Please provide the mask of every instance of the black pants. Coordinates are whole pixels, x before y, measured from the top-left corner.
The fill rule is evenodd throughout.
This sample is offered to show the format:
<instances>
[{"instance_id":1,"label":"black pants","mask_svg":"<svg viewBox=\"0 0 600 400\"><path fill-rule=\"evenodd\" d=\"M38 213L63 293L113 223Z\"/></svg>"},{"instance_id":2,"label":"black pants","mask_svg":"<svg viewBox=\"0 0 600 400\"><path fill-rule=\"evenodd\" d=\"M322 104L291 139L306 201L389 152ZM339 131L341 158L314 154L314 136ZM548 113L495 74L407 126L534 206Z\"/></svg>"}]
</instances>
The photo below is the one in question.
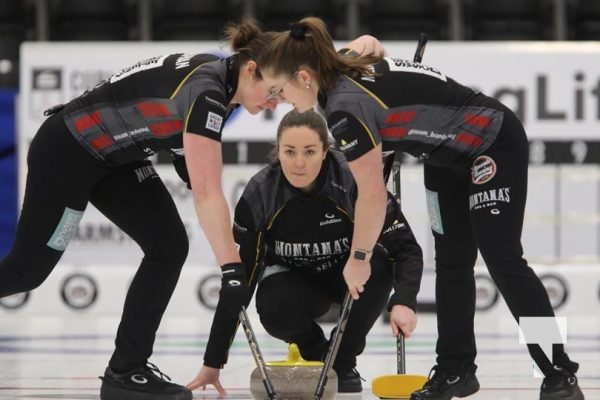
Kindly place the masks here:
<instances>
[{"instance_id":1,"label":"black pants","mask_svg":"<svg viewBox=\"0 0 600 400\"><path fill-rule=\"evenodd\" d=\"M323 360L328 344L323 331L315 319L325 314L333 303L342 304L347 288L340 268L320 275L309 275L291 271L276 273L265 278L258 286L256 303L261 322L269 334L288 343L297 343L303 358L307 360ZM354 301L334 364L335 369L350 369L356 367L356 356L362 353L366 344L366 336L386 306L393 283L393 265L377 247L371 260L371 275L359 300Z\"/></svg>"},{"instance_id":2,"label":"black pants","mask_svg":"<svg viewBox=\"0 0 600 400\"><path fill-rule=\"evenodd\" d=\"M188 251L188 241L185 228L170 195L149 161L141 161L119 167L107 167L85 151L69 133L59 113L47 119L31 143L28 155L28 171L24 201L12 249L0 263L0 297L31 290L39 286L49 275L60 259L69 240L77 226L79 216L84 211L89 201L139 245L145 254L128 291L116 339L116 348L109 365L119 371L143 365L151 355L156 331L175 287Z\"/></svg>"},{"instance_id":3,"label":"black pants","mask_svg":"<svg viewBox=\"0 0 600 400\"><path fill-rule=\"evenodd\" d=\"M528 144L524 130L517 118L506 112L503 127L498 140L484 155L483 163L474 169L451 169L426 165L424 169L428 206L435 241L437 318L438 322L437 361L441 367L455 374L475 370L476 347L473 322L475 310L475 286L473 270L479 250L496 285L503 296L512 314L518 322L519 317L553 317L554 313L544 286L523 257L521 238L527 190ZM538 345L527 346L533 359L545 374L552 370L552 364ZM569 361L562 344L554 345L553 361L572 370L576 364Z\"/></svg>"}]
</instances>

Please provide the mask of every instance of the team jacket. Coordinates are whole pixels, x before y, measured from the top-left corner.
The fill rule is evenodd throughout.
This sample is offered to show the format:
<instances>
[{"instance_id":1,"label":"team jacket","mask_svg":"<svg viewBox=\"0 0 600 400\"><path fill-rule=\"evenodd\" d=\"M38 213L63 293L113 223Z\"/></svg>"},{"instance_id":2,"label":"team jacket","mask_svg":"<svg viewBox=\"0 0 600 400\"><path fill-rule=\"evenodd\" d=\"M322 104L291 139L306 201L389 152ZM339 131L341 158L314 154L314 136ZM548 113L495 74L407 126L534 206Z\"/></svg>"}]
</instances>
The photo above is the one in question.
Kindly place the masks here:
<instances>
[{"instance_id":1,"label":"team jacket","mask_svg":"<svg viewBox=\"0 0 600 400\"><path fill-rule=\"evenodd\" d=\"M422 64L394 58L385 58L375 66L376 77L352 77L340 74L332 88L319 98L319 104L325 111L329 127L337 143L349 161L354 160L382 142L383 152L397 150L406 152L427 163L439 166L467 166L479 155L489 148L498 136L503 120L505 109L494 99L477 92L458 83L434 68Z\"/></svg>"},{"instance_id":2,"label":"team jacket","mask_svg":"<svg viewBox=\"0 0 600 400\"><path fill-rule=\"evenodd\" d=\"M307 194L289 184L285 178L279 164L269 165L256 174L247 185L236 207L233 230L242 261L246 267L250 285L253 292L261 274L276 266L283 266L306 274L317 274L333 269L342 269L349 255L352 238L354 209L357 193L356 185L343 154L330 149L324 162L313 191ZM386 217L378 245L383 247L392 261L395 273L394 293L390 299L390 307L395 304L403 304L415 309L423 267L422 252L393 195L388 194ZM218 304L204 358L204 364L218 369L226 363L228 350L235 334L237 322L225 309Z\"/></svg>"},{"instance_id":3,"label":"team jacket","mask_svg":"<svg viewBox=\"0 0 600 400\"><path fill-rule=\"evenodd\" d=\"M182 132L189 132L220 140L223 124L232 110L228 105L236 90L239 68L235 55L224 59L208 54L170 54L147 59L118 72L67 104L64 110L64 120L71 133L83 147L98 159L112 166L121 165L150 156L163 149L177 155L183 156L183 143Z\"/></svg>"}]
</instances>

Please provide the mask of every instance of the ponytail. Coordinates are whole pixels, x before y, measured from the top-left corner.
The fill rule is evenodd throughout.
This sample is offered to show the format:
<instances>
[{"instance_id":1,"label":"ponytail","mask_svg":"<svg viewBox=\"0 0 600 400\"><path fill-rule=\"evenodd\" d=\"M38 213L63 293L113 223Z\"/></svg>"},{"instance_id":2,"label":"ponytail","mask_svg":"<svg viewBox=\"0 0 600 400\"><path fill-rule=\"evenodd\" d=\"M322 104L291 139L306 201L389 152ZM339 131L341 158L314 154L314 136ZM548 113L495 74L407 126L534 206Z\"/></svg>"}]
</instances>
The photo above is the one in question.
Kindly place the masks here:
<instances>
[{"instance_id":1,"label":"ponytail","mask_svg":"<svg viewBox=\"0 0 600 400\"><path fill-rule=\"evenodd\" d=\"M320 88L325 91L333 85L338 73L350 75L366 75L371 77L374 73L371 65L382 58L375 56L343 56L337 53L325 23L317 17L307 17L290 25L290 30L277 33L269 45L259 54L257 62L258 66L257 75L261 77L261 71L268 71L275 75L291 75L300 67L308 67L314 72Z\"/></svg>"},{"instance_id":2,"label":"ponytail","mask_svg":"<svg viewBox=\"0 0 600 400\"><path fill-rule=\"evenodd\" d=\"M230 23L224 27L224 34L225 40L229 43L232 50L237 53L240 65L250 60L256 60L261 51L274 39L276 32L263 32L259 24L255 19L247 18L238 23Z\"/></svg>"}]
</instances>

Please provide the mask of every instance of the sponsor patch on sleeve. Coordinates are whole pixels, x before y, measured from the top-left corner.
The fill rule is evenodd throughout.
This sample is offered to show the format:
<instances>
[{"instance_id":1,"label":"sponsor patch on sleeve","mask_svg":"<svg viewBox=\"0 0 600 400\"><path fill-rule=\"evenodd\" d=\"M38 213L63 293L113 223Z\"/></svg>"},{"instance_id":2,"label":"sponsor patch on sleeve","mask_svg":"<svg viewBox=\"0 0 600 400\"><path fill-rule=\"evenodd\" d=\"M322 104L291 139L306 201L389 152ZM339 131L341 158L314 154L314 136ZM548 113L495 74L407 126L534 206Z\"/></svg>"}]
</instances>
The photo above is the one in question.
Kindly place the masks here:
<instances>
[{"instance_id":1,"label":"sponsor patch on sleeve","mask_svg":"<svg viewBox=\"0 0 600 400\"><path fill-rule=\"evenodd\" d=\"M343 152L349 162L358 158L376 146L380 141L379 136L375 137L369 129L368 126L357 117L346 111L333 111L328 118L328 125L333 137L338 145L339 150Z\"/></svg>"},{"instance_id":2,"label":"sponsor patch on sleeve","mask_svg":"<svg viewBox=\"0 0 600 400\"><path fill-rule=\"evenodd\" d=\"M487 156L478 156L473 163L471 168L471 172L472 182L479 185L483 184L491 180L496 174L497 168L495 161L491 158Z\"/></svg>"},{"instance_id":3,"label":"sponsor patch on sleeve","mask_svg":"<svg viewBox=\"0 0 600 400\"><path fill-rule=\"evenodd\" d=\"M205 127L210 130L218 133L222 130L221 129L223 122L223 117L219 115L212 112L208 112L206 123Z\"/></svg>"}]
</instances>

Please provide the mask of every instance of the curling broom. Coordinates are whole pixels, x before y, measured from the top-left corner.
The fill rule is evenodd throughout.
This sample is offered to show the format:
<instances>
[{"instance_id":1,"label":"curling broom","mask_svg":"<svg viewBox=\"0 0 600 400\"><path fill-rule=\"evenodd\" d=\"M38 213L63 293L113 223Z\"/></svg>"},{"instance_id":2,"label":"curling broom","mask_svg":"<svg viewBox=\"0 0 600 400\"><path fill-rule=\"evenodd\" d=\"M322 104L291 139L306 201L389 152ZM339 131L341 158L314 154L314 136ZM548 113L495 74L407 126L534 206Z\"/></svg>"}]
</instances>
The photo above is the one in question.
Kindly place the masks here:
<instances>
[{"instance_id":1,"label":"curling broom","mask_svg":"<svg viewBox=\"0 0 600 400\"><path fill-rule=\"evenodd\" d=\"M372 392L377 396L384 399L409 399L413 392L422 388L428 378L422 375L407 375L405 372L405 344L403 335L400 332L397 337L397 374L380 376L373 379L372 384Z\"/></svg>"},{"instance_id":2,"label":"curling broom","mask_svg":"<svg viewBox=\"0 0 600 400\"><path fill-rule=\"evenodd\" d=\"M348 291L346 294L341 309L336 329L328 349L323 367L317 385L314 396L314 400L319 400L322 398L328 378L327 374L332 367L338 351L340 343L348 321L351 309L353 303L353 299Z\"/></svg>"},{"instance_id":3,"label":"curling broom","mask_svg":"<svg viewBox=\"0 0 600 400\"><path fill-rule=\"evenodd\" d=\"M374 378L372 382L372 390L375 395L381 398L400 399L409 399L412 393L417 390L422 388L428 378L420 375L405 375L405 348L404 337L400 331L397 338L397 375L387 375ZM400 197L400 162L395 160L393 155L387 157L384 169L386 183L390 174L394 175L394 194L399 201ZM421 62L428 39L427 34L420 32L416 50L413 59L414 62Z\"/></svg>"}]
</instances>

